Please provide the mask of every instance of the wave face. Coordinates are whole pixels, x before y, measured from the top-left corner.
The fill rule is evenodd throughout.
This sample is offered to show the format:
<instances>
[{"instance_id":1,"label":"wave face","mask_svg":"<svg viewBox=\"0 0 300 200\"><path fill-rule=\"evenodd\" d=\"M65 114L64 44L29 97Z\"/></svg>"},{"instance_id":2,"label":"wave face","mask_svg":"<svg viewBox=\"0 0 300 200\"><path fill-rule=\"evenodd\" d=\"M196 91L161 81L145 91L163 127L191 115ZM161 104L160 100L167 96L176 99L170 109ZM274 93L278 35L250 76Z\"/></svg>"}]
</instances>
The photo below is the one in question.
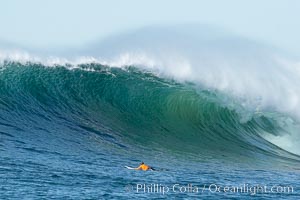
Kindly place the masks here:
<instances>
[{"instance_id":1,"label":"wave face","mask_svg":"<svg viewBox=\"0 0 300 200\"><path fill-rule=\"evenodd\" d=\"M240 101L232 96L219 90L215 90L202 85L189 82L179 82L173 79L162 77L148 71L132 66L118 68L97 63L81 64L75 67L71 65L57 65L52 67L44 66L43 64L30 62L24 63L6 61L2 64L0 74L0 120L1 134L8 134L14 131L29 132L42 131L46 134L50 134L57 138L68 127L79 135L83 132L90 132L96 134L100 139L102 144L98 147L108 151L122 150L141 151L158 151L169 152L181 155L189 155L201 159L223 159L249 162L253 159L263 162L272 160L285 162L299 159L297 149L289 148L283 149L293 136L298 127L297 122L293 117L273 110L262 110L245 108Z\"/></svg>"}]
</instances>

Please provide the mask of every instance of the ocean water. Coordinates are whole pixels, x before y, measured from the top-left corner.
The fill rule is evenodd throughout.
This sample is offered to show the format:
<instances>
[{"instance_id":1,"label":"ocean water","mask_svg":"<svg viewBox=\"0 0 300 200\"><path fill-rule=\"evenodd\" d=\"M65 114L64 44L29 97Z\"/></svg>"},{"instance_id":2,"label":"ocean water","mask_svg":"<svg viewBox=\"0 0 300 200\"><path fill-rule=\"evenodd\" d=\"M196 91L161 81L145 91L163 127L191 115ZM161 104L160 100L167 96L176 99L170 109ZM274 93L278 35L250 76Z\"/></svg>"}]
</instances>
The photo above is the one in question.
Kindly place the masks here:
<instances>
[{"instance_id":1,"label":"ocean water","mask_svg":"<svg viewBox=\"0 0 300 200\"><path fill-rule=\"evenodd\" d=\"M185 26L180 28L168 27L145 28L136 32L110 37L99 44L95 42L80 50L31 51L22 49L0 48L0 199L191 199L300 199L299 169L300 157L300 70L298 60L273 47L215 30ZM129 170L124 166L137 167L142 161L156 169L155 171L143 171Z\"/></svg>"},{"instance_id":2,"label":"ocean water","mask_svg":"<svg viewBox=\"0 0 300 200\"><path fill-rule=\"evenodd\" d=\"M144 198L203 199L300 199L299 169L300 159L297 148L289 139L294 136L298 129L297 115L288 114L273 107L265 108L246 106L243 101L224 91L191 81L185 81L163 76L135 65L128 65L121 68L94 62L76 65L61 64L50 66L37 62L4 61L1 65L0 78L0 199L140 199ZM124 166L137 167L141 161L154 167L156 171L145 171L128 170ZM298 142L296 137L293 142Z\"/></svg>"}]
</instances>

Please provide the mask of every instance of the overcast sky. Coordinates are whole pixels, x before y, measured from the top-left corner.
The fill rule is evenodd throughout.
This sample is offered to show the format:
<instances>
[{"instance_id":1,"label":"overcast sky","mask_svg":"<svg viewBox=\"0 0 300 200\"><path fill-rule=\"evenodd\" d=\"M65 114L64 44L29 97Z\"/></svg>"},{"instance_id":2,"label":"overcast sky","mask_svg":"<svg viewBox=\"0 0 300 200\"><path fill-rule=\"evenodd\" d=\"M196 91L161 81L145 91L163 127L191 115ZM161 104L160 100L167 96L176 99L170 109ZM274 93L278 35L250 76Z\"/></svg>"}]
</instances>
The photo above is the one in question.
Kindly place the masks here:
<instances>
[{"instance_id":1,"label":"overcast sky","mask_svg":"<svg viewBox=\"0 0 300 200\"><path fill-rule=\"evenodd\" d=\"M91 41L101 39L113 34L150 25L169 25L189 23L202 24L206 24L219 27L242 36L272 44L277 46L292 53L300 55L300 1L294 0L248 0L243 1L237 0L208 0L204 1L198 0L147 0L109 0L105 1L101 0L4 0L0 2L0 41L16 43L30 47L62 47L79 46Z\"/></svg>"}]
</instances>

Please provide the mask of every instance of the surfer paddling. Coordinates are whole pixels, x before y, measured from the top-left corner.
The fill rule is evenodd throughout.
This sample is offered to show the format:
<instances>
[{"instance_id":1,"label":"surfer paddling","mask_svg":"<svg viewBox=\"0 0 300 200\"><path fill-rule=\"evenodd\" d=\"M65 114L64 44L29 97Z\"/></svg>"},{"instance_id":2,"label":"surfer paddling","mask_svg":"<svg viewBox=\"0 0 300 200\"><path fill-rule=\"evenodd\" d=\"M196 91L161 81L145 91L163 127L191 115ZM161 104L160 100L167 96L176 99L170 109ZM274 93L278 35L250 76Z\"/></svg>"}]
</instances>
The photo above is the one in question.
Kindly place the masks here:
<instances>
[{"instance_id":1,"label":"surfer paddling","mask_svg":"<svg viewBox=\"0 0 300 200\"><path fill-rule=\"evenodd\" d=\"M147 165L143 163L145 162L141 162L140 166L135 168L133 167L126 166L124 167L130 170L138 170L147 171L149 170L154 171L158 171L152 167L151 167Z\"/></svg>"},{"instance_id":2,"label":"surfer paddling","mask_svg":"<svg viewBox=\"0 0 300 200\"><path fill-rule=\"evenodd\" d=\"M145 164L143 163L145 162L141 162L140 166L136 168L133 169L137 170L141 170L145 171L149 170L153 170L155 169Z\"/></svg>"}]
</instances>

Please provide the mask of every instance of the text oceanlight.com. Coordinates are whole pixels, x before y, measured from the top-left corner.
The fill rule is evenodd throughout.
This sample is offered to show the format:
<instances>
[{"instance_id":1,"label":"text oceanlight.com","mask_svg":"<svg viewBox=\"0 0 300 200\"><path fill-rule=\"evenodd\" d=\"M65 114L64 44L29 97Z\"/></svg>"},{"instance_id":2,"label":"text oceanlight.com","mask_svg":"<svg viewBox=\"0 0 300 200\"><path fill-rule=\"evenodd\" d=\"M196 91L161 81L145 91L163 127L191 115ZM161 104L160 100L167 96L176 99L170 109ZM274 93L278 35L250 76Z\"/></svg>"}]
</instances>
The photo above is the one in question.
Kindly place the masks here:
<instances>
[{"instance_id":1,"label":"text oceanlight.com","mask_svg":"<svg viewBox=\"0 0 300 200\"><path fill-rule=\"evenodd\" d=\"M209 193L241 193L253 195L259 194L276 193L284 193L288 194L294 192L294 188L289 185L250 185L250 184L232 185L207 184L198 185L194 184L180 184L176 183L167 185L168 184L154 184L156 183L148 184L142 184L138 183L133 185L128 185L124 188L128 192L145 193L163 194L164 195L170 193Z\"/></svg>"}]
</instances>

